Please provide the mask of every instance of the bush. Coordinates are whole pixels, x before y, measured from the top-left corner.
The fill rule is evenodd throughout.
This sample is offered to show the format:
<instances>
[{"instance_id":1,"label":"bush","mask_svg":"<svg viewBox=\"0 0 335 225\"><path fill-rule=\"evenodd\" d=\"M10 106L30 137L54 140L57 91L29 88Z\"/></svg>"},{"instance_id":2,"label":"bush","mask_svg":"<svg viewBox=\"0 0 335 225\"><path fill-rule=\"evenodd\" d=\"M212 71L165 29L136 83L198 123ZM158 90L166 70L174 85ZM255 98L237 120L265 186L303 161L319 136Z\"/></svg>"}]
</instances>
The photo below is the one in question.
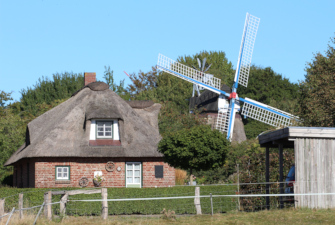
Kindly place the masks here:
<instances>
[{"instance_id":1,"label":"bush","mask_svg":"<svg viewBox=\"0 0 335 225\"><path fill-rule=\"evenodd\" d=\"M151 200L125 201L108 201L108 211L110 215L135 214L160 214L164 208L175 211L176 214L195 214L196 212L194 205L194 198L186 199ZM148 188L134 189L128 188L108 188L108 199L143 198L167 197L186 196L194 196L195 190L195 186L179 186L181 187ZM5 204L5 210L8 211L18 206L18 193L24 193L24 207L40 205L44 200L44 193L51 189L38 189L0 188L0 198L6 197ZM77 202L69 201L66 206L66 214L74 216L93 215L100 215L102 206L101 201L93 202ZM236 203L229 197L217 197L213 198L214 212L217 213L225 212L236 209ZM201 195L208 195L211 193L214 195L226 195L235 193L236 186L201 186L200 191ZM101 199L101 194L81 194L77 195L69 196L69 200ZM210 198L201 198L202 213L211 213ZM59 203L52 206L54 214L59 214ZM60 201L61 195L54 195L52 201L55 202ZM72 190L77 188L62 188L56 190Z\"/></svg>"}]
</instances>

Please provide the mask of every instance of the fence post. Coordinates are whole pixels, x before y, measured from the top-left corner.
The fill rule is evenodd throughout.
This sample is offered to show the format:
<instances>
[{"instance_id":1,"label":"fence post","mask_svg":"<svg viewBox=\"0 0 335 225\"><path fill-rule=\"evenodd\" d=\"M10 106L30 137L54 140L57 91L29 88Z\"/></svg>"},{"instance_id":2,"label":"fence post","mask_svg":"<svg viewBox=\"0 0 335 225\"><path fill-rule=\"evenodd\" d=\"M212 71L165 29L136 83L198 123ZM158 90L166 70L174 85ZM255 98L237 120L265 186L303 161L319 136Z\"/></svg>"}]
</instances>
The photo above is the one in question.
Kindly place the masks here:
<instances>
[{"instance_id":1,"label":"fence post","mask_svg":"<svg viewBox=\"0 0 335 225\"><path fill-rule=\"evenodd\" d=\"M5 213L4 214L5 203L5 199L0 199L0 217L3 216ZM0 223L2 219L0 218Z\"/></svg>"},{"instance_id":2,"label":"fence post","mask_svg":"<svg viewBox=\"0 0 335 225\"><path fill-rule=\"evenodd\" d=\"M23 219L23 209L22 211L23 205L23 193L19 193L19 205L18 203L19 207L19 211L20 209L19 214L19 218L22 219Z\"/></svg>"},{"instance_id":3,"label":"fence post","mask_svg":"<svg viewBox=\"0 0 335 225\"><path fill-rule=\"evenodd\" d=\"M238 183L238 195L240 195L240 185L239 170L239 164L237 164L237 169ZM240 197L238 197L238 210L241 210L240 201Z\"/></svg>"},{"instance_id":4,"label":"fence post","mask_svg":"<svg viewBox=\"0 0 335 225\"><path fill-rule=\"evenodd\" d=\"M196 208L197 214L197 215L201 215L202 214L201 210L200 199L199 195L200 197L200 187L195 187L195 194L194 203Z\"/></svg>"},{"instance_id":5,"label":"fence post","mask_svg":"<svg viewBox=\"0 0 335 225\"><path fill-rule=\"evenodd\" d=\"M107 188L102 188L101 192L102 196L102 214L101 212L102 219L106 220L108 216L108 207L107 196L108 198L107 194L108 196L107 192Z\"/></svg>"},{"instance_id":6,"label":"fence post","mask_svg":"<svg viewBox=\"0 0 335 225\"><path fill-rule=\"evenodd\" d=\"M50 221L52 218L52 209L51 211L52 205L51 206L52 200L52 193L53 192L49 191L44 194L44 202L46 206L44 208L44 214Z\"/></svg>"},{"instance_id":7,"label":"fence post","mask_svg":"<svg viewBox=\"0 0 335 225\"><path fill-rule=\"evenodd\" d=\"M213 204L212 197L212 193L210 193L210 197L211 207L211 214L213 217Z\"/></svg>"},{"instance_id":8,"label":"fence post","mask_svg":"<svg viewBox=\"0 0 335 225\"><path fill-rule=\"evenodd\" d=\"M61 198L60 203L60 213L63 217L66 213L66 205L68 197L68 193L66 191L66 195L65 193Z\"/></svg>"}]
</instances>

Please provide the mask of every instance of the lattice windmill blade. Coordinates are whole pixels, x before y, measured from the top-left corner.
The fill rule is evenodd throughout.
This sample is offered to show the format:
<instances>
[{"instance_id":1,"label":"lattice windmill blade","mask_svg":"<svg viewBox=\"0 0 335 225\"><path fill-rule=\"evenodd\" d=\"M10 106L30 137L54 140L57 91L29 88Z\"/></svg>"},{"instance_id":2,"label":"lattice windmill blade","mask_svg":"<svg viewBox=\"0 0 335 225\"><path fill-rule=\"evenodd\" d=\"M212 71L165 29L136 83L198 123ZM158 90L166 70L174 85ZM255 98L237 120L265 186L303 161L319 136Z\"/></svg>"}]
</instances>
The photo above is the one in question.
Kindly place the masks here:
<instances>
[{"instance_id":1,"label":"lattice windmill blade","mask_svg":"<svg viewBox=\"0 0 335 225\"><path fill-rule=\"evenodd\" d=\"M224 132L227 133L229 128L229 120L231 112L231 108L229 108L229 109L225 111L221 110L218 113L217 119L216 122L216 127L214 127L222 133Z\"/></svg>"},{"instance_id":2,"label":"lattice windmill blade","mask_svg":"<svg viewBox=\"0 0 335 225\"><path fill-rule=\"evenodd\" d=\"M199 58L197 58L197 61L199 66L199 70L201 70L201 62Z\"/></svg>"},{"instance_id":3,"label":"lattice windmill blade","mask_svg":"<svg viewBox=\"0 0 335 225\"><path fill-rule=\"evenodd\" d=\"M260 19L247 13L245 23L241 44L237 67L234 80L235 84L234 85L236 89L237 87L237 83L238 83L246 87L247 87L249 75L252 56L255 41L259 23Z\"/></svg>"},{"instance_id":4,"label":"lattice windmill blade","mask_svg":"<svg viewBox=\"0 0 335 225\"><path fill-rule=\"evenodd\" d=\"M294 121L298 121L298 117L288 113L275 108L251 99L247 98L244 99L240 98L239 100L243 102L245 102L244 103L241 114L245 116L276 127L283 126L291 126Z\"/></svg>"},{"instance_id":5,"label":"lattice windmill blade","mask_svg":"<svg viewBox=\"0 0 335 225\"><path fill-rule=\"evenodd\" d=\"M204 72L208 71L212 64L211 64L202 72Z\"/></svg>"},{"instance_id":6,"label":"lattice windmill blade","mask_svg":"<svg viewBox=\"0 0 335 225\"><path fill-rule=\"evenodd\" d=\"M192 68L184 65L169 58L161 54L159 54L157 66L157 68L168 73L197 85L214 92L220 94L229 95L225 92L220 90L221 84L221 79L217 78L210 74L207 74ZM205 81L207 82L204 82L204 76L205 77Z\"/></svg>"},{"instance_id":7,"label":"lattice windmill blade","mask_svg":"<svg viewBox=\"0 0 335 225\"><path fill-rule=\"evenodd\" d=\"M204 58L202 64L202 66L201 71L204 72L206 62L206 58Z\"/></svg>"}]
</instances>

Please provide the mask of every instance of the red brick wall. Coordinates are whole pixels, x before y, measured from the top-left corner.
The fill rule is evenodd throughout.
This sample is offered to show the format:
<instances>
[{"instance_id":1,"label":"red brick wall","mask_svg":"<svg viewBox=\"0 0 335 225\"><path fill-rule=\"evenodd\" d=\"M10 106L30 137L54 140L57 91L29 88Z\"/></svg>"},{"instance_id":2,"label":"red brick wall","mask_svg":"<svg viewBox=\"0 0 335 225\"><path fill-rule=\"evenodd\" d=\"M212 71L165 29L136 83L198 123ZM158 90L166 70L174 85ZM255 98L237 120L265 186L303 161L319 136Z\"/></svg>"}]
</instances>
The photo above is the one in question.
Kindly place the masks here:
<instances>
[{"instance_id":1,"label":"red brick wall","mask_svg":"<svg viewBox=\"0 0 335 225\"><path fill-rule=\"evenodd\" d=\"M143 174L143 187L152 187L175 186L175 169L162 161L162 158L83 158L37 158L35 159L30 159L29 166L33 165L35 167L35 171L31 170L31 175L34 171L34 181L30 181L30 187L43 188L68 187L79 187L79 180L83 177L88 178L90 184L86 187L94 187L93 183L94 171L102 171L104 179L106 179L101 186L108 187L125 187L125 162L142 162ZM70 181L55 181L55 166L70 166ZM164 178L155 178L155 165L163 165L164 174ZM115 165L115 168L113 172L106 171L105 166L108 161L113 161ZM22 160L14 166L18 169L18 177L20 177L20 164L24 167L25 161ZM22 187L26 187L27 183L23 180ZM119 172L115 169L119 166L121 167L121 171ZM15 180L16 179L14 170L14 186L16 186Z\"/></svg>"},{"instance_id":2,"label":"red brick wall","mask_svg":"<svg viewBox=\"0 0 335 225\"><path fill-rule=\"evenodd\" d=\"M90 73L86 72L85 74L84 72L84 79L85 83L84 86L85 86L90 83L95 82L96 82L96 73L94 72Z\"/></svg>"},{"instance_id":3,"label":"red brick wall","mask_svg":"<svg viewBox=\"0 0 335 225\"><path fill-rule=\"evenodd\" d=\"M171 185L175 186L175 170L174 168L169 166L168 164L161 161L159 162L144 162L142 163L143 173L143 185L144 187L148 186L153 187L165 187ZM163 165L163 178L155 178L155 165Z\"/></svg>"}]
</instances>

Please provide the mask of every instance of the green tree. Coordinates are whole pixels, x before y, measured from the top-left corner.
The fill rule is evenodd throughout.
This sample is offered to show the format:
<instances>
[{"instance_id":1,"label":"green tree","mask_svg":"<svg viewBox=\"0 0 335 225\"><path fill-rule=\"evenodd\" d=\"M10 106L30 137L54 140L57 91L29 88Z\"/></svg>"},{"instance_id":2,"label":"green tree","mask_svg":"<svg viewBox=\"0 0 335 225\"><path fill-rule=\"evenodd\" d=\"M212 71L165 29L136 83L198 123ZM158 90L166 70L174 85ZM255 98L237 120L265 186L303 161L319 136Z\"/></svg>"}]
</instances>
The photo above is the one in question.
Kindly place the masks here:
<instances>
[{"instance_id":1,"label":"green tree","mask_svg":"<svg viewBox=\"0 0 335 225\"><path fill-rule=\"evenodd\" d=\"M139 98L143 98L143 93L145 99L146 94L142 92L148 92L152 90L157 87L157 78L159 74L158 70L153 66L151 71L144 73L146 72L139 71L138 74L133 73L129 75L130 79L131 79L132 83L129 84L127 89L133 99Z\"/></svg>"},{"instance_id":2,"label":"green tree","mask_svg":"<svg viewBox=\"0 0 335 225\"><path fill-rule=\"evenodd\" d=\"M333 38L328 46L328 48L325 55L318 53L314 56L313 60L308 64L306 69L307 73L304 81L300 83L301 98L299 98L300 116L302 118L304 125L308 126L331 127L335 127L335 49L331 44L335 45L335 38Z\"/></svg>"},{"instance_id":3,"label":"green tree","mask_svg":"<svg viewBox=\"0 0 335 225\"><path fill-rule=\"evenodd\" d=\"M273 100L277 102L288 100L293 100L298 98L299 88L299 84L291 83L287 78L283 78L282 75L276 73L269 67L264 68L256 66L251 66L250 70L250 74L249 78L248 87L246 87L239 85L238 89L238 93L240 97L247 97L265 104L270 104Z\"/></svg>"},{"instance_id":4,"label":"green tree","mask_svg":"<svg viewBox=\"0 0 335 225\"><path fill-rule=\"evenodd\" d=\"M110 66L105 66L104 76L103 77L105 81L109 86L110 89L116 93L125 100L129 100L130 99L130 95L124 87L124 83L125 79L121 80L119 85L116 85L114 82L113 70L110 69Z\"/></svg>"},{"instance_id":5,"label":"green tree","mask_svg":"<svg viewBox=\"0 0 335 225\"><path fill-rule=\"evenodd\" d=\"M21 91L22 98L20 99L22 110L30 113L36 116L38 113L36 105L44 103L49 104L55 100L66 99L70 97L75 92L82 88L84 83L84 79L82 74L76 74L66 72L62 74L56 73L58 74L53 74L53 81L46 77L39 78L37 83L31 88L29 87Z\"/></svg>"},{"instance_id":6,"label":"green tree","mask_svg":"<svg viewBox=\"0 0 335 225\"><path fill-rule=\"evenodd\" d=\"M13 114L12 110L10 108L6 108L0 116L0 183L2 183L5 177L12 173L11 168L5 167L3 165L14 152L24 143L25 135L26 124L24 120L17 114Z\"/></svg>"},{"instance_id":7,"label":"green tree","mask_svg":"<svg viewBox=\"0 0 335 225\"><path fill-rule=\"evenodd\" d=\"M5 107L6 109L6 101L12 100L11 95L11 93L3 92L5 91L0 91L0 114L1 116L4 112Z\"/></svg>"},{"instance_id":8,"label":"green tree","mask_svg":"<svg viewBox=\"0 0 335 225\"><path fill-rule=\"evenodd\" d=\"M247 97L290 113L296 115L298 114L298 109L296 105L299 94L299 88L298 84L292 83L286 78L283 78L282 75L276 73L269 67L264 68L256 66L251 66L249 80L247 88L239 84L238 91L239 97L243 98ZM254 138L264 131L273 129L273 127L269 125L263 123L252 119L243 119L243 123L244 121L246 135L248 139Z\"/></svg>"},{"instance_id":9,"label":"green tree","mask_svg":"<svg viewBox=\"0 0 335 225\"><path fill-rule=\"evenodd\" d=\"M211 130L210 126L203 125L195 126L189 129L183 129L165 136L159 144L159 151L164 154L164 160L172 166L186 170L189 170L192 175L192 170L207 170L222 166L225 160L226 154L229 148L230 144L222 134L216 130Z\"/></svg>"}]
</instances>

